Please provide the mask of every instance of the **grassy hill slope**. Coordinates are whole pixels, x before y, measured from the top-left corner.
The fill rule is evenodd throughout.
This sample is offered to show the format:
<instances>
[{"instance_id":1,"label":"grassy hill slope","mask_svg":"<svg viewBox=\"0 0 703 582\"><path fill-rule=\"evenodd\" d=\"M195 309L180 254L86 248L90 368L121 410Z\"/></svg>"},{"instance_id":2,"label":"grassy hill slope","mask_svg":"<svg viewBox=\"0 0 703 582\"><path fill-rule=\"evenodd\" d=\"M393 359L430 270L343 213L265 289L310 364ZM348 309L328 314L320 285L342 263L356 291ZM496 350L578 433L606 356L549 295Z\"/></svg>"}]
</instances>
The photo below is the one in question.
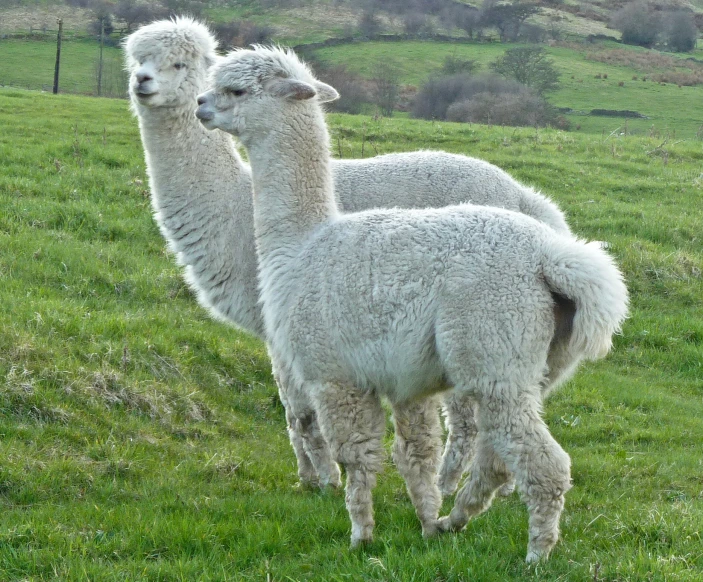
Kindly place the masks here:
<instances>
[{"instance_id":1,"label":"grassy hill slope","mask_svg":"<svg viewBox=\"0 0 703 582\"><path fill-rule=\"evenodd\" d=\"M628 120L628 129L642 133L675 131L678 137L692 138L696 136L703 123L703 109L700 86L680 87L673 83L660 84L652 81L652 75L671 72L674 67L661 65L653 58L644 71L629 64L611 64L594 60L615 51L624 51L622 47L609 43L596 48L575 44L563 47L550 47L546 49L560 75L560 89L548 96L548 101L556 106L573 109L574 113L567 115L574 127L579 124L583 131L607 134L624 124L624 119L586 116L592 109L635 110L649 119ZM435 42L369 42L318 49L313 54L323 62L346 65L349 69L371 78L378 63L394 63L401 73L402 82L419 87L434 73L439 71L445 58L451 55L458 59L475 60L483 71L488 71L488 64L509 49L519 45L488 43L459 44ZM643 54L635 48L623 48L634 54ZM660 55L655 51L649 51L649 55Z\"/></svg>"},{"instance_id":2,"label":"grassy hill slope","mask_svg":"<svg viewBox=\"0 0 703 582\"><path fill-rule=\"evenodd\" d=\"M335 153L350 157L422 148L439 148L486 158L552 196L565 210L575 231L585 237L608 241L627 278L632 295L632 315L608 360L588 365L545 405L545 418L558 441L572 455L574 484L562 520L563 538L549 562L530 570L523 563L527 534L527 514L516 496L501 500L460 534L423 541L404 487L390 460L375 492L377 527L375 543L358 553L347 550L349 529L342 492L308 492L297 487L293 460L263 344L211 320L195 305L152 219L137 129L125 102L0 89L0 419L0 579L5 580L455 580L699 580L703 574L701 531L703 516L703 318L700 306L703 289L701 144L690 142L660 146L661 139L509 129L357 116L330 116Z\"/></svg>"}]
</instances>

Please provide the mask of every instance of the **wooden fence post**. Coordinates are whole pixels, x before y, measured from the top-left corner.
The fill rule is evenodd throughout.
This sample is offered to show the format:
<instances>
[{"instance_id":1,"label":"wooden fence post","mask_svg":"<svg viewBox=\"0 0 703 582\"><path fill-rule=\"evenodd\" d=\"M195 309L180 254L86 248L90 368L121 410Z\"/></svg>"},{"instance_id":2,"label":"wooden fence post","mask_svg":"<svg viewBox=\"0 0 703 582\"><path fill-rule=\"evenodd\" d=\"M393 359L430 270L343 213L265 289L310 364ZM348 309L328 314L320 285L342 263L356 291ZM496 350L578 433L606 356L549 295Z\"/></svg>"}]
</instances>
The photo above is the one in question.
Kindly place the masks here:
<instances>
[{"instance_id":1,"label":"wooden fence post","mask_svg":"<svg viewBox=\"0 0 703 582\"><path fill-rule=\"evenodd\" d=\"M61 18L57 19L58 24L57 45L56 57L54 77L53 94L58 94L59 79L60 57L62 37L62 28L63 22Z\"/></svg>"}]
</instances>

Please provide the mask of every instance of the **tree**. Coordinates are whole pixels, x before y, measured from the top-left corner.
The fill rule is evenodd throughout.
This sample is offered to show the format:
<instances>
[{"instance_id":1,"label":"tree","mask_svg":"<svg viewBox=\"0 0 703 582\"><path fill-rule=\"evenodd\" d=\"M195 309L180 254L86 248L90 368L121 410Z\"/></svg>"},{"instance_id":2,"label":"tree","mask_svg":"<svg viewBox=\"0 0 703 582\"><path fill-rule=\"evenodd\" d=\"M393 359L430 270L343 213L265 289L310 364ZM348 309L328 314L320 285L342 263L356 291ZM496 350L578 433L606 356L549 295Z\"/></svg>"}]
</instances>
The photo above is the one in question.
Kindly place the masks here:
<instances>
[{"instance_id":1,"label":"tree","mask_svg":"<svg viewBox=\"0 0 703 582\"><path fill-rule=\"evenodd\" d=\"M454 55L447 55L443 62L441 71L443 75L466 74L472 74L481 66L476 60L468 59L469 60L461 59Z\"/></svg>"},{"instance_id":2,"label":"tree","mask_svg":"<svg viewBox=\"0 0 703 582\"><path fill-rule=\"evenodd\" d=\"M669 12L664 22L663 31L663 40L669 49L678 52L689 52L695 48L698 35L698 29L695 23L693 12L682 10Z\"/></svg>"},{"instance_id":3,"label":"tree","mask_svg":"<svg viewBox=\"0 0 703 582\"><path fill-rule=\"evenodd\" d=\"M152 21L164 16L162 12L153 4L149 4L142 2L138 2L135 0L120 0L117 5L114 11L114 17L125 24L125 28L122 32L127 34L131 33L134 26L144 23Z\"/></svg>"},{"instance_id":4,"label":"tree","mask_svg":"<svg viewBox=\"0 0 703 582\"><path fill-rule=\"evenodd\" d=\"M381 61L376 64L373 77L375 104L379 107L381 114L388 117L392 117L395 107L397 104L400 92L400 72L398 66L394 63L390 61Z\"/></svg>"},{"instance_id":5,"label":"tree","mask_svg":"<svg viewBox=\"0 0 703 582\"><path fill-rule=\"evenodd\" d=\"M481 28L481 15L480 11L470 6L460 4L456 4L445 8L441 15L442 22L447 28L451 29L455 27L464 30L472 40L475 34L480 34Z\"/></svg>"},{"instance_id":6,"label":"tree","mask_svg":"<svg viewBox=\"0 0 703 582\"><path fill-rule=\"evenodd\" d=\"M381 31L382 25L376 14L370 11L367 11L362 14L358 24L359 31L363 36L368 37L378 34Z\"/></svg>"},{"instance_id":7,"label":"tree","mask_svg":"<svg viewBox=\"0 0 703 582\"><path fill-rule=\"evenodd\" d=\"M611 21L611 25L622 33L622 41L627 44L637 45L649 48L654 45L657 35L659 27L658 20L646 0L637 0L626 5L615 13Z\"/></svg>"},{"instance_id":8,"label":"tree","mask_svg":"<svg viewBox=\"0 0 703 582\"><path fill-rule=\"evenodd\" d=\"M501 41L516 40L520 33L520 28L528 18L540 12L540 7L533 3L527 3L515 2L511 4L499 3L495 0L485 0L482 9L481 21L484 26L493 26L498 29Z\"/></svg>"},{"instance_id":9,"label":"tree","mask_svg":"<svg viewBox=\"0 0 703 582\"><path fill-rule=\"evenodd\" d=\"M490 64L490 68L499 74L516 80L522 84L531 88L540 94L555 90L558 86L559 73L554 67L543 48L539 47L525 47L507 50L503 55Z\"/></svg>"}]
</instances>

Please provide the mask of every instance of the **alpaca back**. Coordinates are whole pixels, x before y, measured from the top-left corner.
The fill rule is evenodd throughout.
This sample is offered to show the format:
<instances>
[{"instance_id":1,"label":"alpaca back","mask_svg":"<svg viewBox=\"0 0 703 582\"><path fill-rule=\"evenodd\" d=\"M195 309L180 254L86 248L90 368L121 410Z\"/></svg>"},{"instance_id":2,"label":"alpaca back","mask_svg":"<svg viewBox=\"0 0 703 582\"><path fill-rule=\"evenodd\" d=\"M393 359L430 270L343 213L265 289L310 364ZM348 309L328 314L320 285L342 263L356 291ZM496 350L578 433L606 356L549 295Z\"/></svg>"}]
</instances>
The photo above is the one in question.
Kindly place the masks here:
<instances>
[{"instance_id":1,"label":"alpaca back","mask_svg":"<svg viewBox=\"0 0 703 582\"><path fill-rule=\"evenodd\" d=\"M392 207L405 208L421 208L440 207L465 203L502 208L523 213L545 223L558 232L570 235L570 231L563 214L551 200L531 188L521 185L508 174L496 166L480 159L438 151L418 151L420 152L390 154L359 160L334 160L332 165L336 192L339 202L345 212L353 212L374 208Z\"/></svg>"}]
</instances>

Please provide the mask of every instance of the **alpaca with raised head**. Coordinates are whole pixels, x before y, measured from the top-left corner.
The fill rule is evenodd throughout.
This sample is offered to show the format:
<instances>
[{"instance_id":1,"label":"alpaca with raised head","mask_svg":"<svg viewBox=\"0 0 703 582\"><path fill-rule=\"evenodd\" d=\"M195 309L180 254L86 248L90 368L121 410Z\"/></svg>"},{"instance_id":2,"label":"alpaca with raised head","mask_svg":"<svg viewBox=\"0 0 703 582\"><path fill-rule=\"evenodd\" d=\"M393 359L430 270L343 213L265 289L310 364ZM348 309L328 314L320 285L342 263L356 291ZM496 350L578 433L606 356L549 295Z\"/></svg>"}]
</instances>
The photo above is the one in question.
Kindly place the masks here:
<instances>
[{"instance_id":1,"label":"alpaca with raised head","mask_svg":"<svg viewBox=\"0 0 703 582\"><path fill-rule=\"evenodd\" d=\"M197 95L205 89L206 70L216 59L216 41L204 25L187 17L170 21L158 21L145 26L129 36L125 44L126 63L130 76L129 91L132 109L139 120L156 219L163 234L185 268L187 280L201 304L215 317L263 338L263 324L257 299L256 273L250 169L241 159L228 135L207 132L192 114ZM537 192L516 182L504 171L481 160L453 154L426 152L390 154L362 160L333 160L333 177L341 208L351 212L376 207L430 207L466 202L496 206L519 211L539 219L561 233L571 234L562 214L555 204ZM339 484L339 473L321 439L312 407L300 405L305 399L293 396L295 411L288 400L287 392L300 392L285 370L274 370L286 414L290 438L297 458L299 477L303 483ZM452 394L443 398L449 433L439 475L440 488L446 495L453 492L474 451L476 427L473 415L465 413L473 407L470 397Z\"/></svg>"},{"instance_id":2,"label":"alpaca with raised head","mask_svg":"<svg viewBox=\"0 0 703 582\"><path fill-rule=\"evenodd\" d=\"M255 225L262 311L272 361L283 363L312 399L321 429L335 456L346 468L346 504L352 521L352 546L372 539L373 514L371 493L381 464L384 421L380 397L389 399L397 428L393 454L426 535L463 528L470 517L488 508L495 492L512 472L529 513L528 562L546 557L557 541L559 518L570 483L570 460L541 419L542 385L547 376L560 373L548 365L551 344L560 344L559 360L563 365L604 356L627 313L627 292L618 269L602 249L560 234L528 216L500 209L468 205L428 210L379 210L341 215L334 196L327 129L317 94L332 95L334 90L321 84L292 52L261 47L233 52L212 69L213 88L198 98L197 116L207 129L221 129L238 136L248 151L252 169ZM479 443L469 479L459 492L451 515L437 519L441 500L434 472L440 450L438 424L428 417L433 393L451 388L479 399Z\"/></svg>"}]
</instances>

